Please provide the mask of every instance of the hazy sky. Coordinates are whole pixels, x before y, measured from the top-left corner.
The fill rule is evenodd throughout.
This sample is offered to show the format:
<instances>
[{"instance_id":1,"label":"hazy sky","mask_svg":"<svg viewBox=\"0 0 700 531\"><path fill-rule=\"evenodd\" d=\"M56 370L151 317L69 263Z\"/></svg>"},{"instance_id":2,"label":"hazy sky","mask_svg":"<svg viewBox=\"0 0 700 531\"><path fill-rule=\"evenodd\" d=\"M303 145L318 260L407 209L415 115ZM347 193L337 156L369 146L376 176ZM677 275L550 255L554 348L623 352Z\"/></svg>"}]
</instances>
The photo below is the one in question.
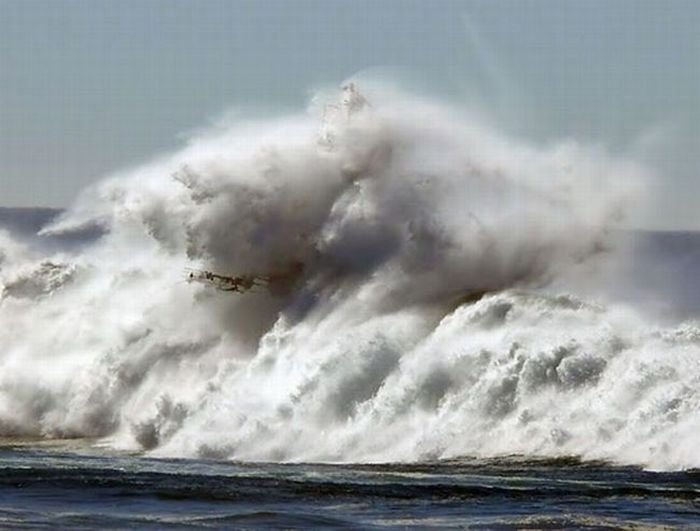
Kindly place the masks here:
<instances>
[{"instance_id":1,"label":"hazy sky","mask_svg":"<svg viewBox=\"0 0 700 531\"><path fill-rule=\"evenodd\" d=\"M470 103L479 102L509 130L539 140L571 136L609 145L618 152L641 151L661 175L651 190L656 202L650 226L700 228L700 0L627 1L623 0L401 1L316 0L190 1L168 0L0 0L0 205L68 205L81 187L108 173L178 147L187 132L200 127L232 107L268 110L302 108L314 87L335 84L355 74L397 77L411 88Z\"/></svg>"}]
</instances>

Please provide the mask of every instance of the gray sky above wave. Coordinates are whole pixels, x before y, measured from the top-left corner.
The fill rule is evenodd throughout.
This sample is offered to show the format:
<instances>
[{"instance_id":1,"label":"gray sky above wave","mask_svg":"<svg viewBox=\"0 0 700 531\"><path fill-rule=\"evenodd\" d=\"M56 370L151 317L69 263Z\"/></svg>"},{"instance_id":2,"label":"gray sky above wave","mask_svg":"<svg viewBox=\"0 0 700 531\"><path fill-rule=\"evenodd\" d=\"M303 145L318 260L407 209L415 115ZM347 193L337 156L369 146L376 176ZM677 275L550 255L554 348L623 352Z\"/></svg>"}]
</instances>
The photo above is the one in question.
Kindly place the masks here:
<instances>
[{"instance_id":1,"label":"gray sky above wave","mask_svg":"<svg viewBox=\"0 0 700 531\"><path fill-rule=\"evenodd\" d=\"M370 1L304 0L230 1L132 0L114 1L0 0L0 204L66 206L81 188L109 173L179 146L187 132L207 124L231 108L273 111L300 108L316 87L336 84L352 75L388 76L420 91L481 107L505 128L539 141L571 136L609 145L615 150L636 153L658 169L660 177L652 185L653 208L649 219L638 222L655 228L700 228L700 178L700 2L689 0L627 1L516 0L506 1Z\"/></svg>"}]
</instances>

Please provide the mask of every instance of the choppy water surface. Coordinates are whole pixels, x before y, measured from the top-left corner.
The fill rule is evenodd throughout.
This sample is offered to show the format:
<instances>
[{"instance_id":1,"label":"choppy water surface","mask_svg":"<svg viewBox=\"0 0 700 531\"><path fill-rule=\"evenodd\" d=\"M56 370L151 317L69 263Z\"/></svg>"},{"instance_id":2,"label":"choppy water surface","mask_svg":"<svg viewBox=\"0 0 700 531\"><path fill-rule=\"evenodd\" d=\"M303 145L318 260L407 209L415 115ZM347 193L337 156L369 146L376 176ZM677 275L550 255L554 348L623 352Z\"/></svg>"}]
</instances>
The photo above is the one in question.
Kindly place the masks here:
<instances>
[{"instance_id":1,"label":"choppy water surface","mask_svg":"<svg viewBox=\"0 0 700 531\"><path fill-rule=\"evenodd\" d=\"M0 452L0 527L147 528L178 526L185 528L328 527L395 528L418 527L463 527L492 529L577 527L589 529L641 528L659 526L697 526L700 521L700 473L696 471L656 473L632 467L615 467L599 463L583 463L574 459L543 460L515 458L468 460L412 464L343 465L238 463L197 460L166 460L6 445Z\"/></svg>"}]
</instances>

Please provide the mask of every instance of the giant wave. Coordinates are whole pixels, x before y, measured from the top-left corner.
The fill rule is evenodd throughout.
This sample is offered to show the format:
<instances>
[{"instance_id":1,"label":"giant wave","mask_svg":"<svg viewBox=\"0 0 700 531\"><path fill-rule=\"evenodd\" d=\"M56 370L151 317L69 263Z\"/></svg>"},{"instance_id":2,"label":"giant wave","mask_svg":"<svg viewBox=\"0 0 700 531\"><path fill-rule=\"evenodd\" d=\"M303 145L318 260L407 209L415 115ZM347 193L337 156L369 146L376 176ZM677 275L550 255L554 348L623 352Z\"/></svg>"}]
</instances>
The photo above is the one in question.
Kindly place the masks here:
<instances>
[{"instance_id":1,"label":"giant wave","mask_svg":"<svg viewBox=\"0 0 700 531\"><path fill-rule=\"evenodd\" d=\"M551 456L571 455L662 468L700 467L697 447L700 418L700 328L688 323L673 327L654 327L635 310L569 294L614 250L616 230L637 201L647 172L633 161L571 140L540 147L508 136L462 110L376 85L363 96L350 84L336 100L322 93L305 113L268 120L243 120L194 139L177 153L115 175L85 191L69 210L42 230L44 234L65 235L100 225L98 239L66 252L43 251L0 233L0 437L97 438L101 444L158 455L282 461L398 461L512 454ZM285 293L228 294L184 282L184 270L197 267L233 274L267 274L303 263L302 277Z\"/></svg>"}]
</instances>

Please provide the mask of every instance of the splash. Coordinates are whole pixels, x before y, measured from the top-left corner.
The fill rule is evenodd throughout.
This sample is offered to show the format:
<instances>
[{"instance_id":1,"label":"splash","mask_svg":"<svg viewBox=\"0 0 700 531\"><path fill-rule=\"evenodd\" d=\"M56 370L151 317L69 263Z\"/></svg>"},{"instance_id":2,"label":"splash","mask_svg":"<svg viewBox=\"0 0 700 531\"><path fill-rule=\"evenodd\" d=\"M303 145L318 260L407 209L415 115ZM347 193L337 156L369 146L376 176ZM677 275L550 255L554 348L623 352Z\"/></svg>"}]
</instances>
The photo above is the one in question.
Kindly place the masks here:
<instances>
[{"instance_id":1,"label":"splash","mask_svg":"<svg viewBox=\"0 0 700 531\"><path fill-rule=\"evenodd\" d=\"M557 279L574 278L612 248L614 230L635 198L644 170L632 162L571 141L544 147L509 138L458 109L376 86L363 95L351 84L335 100L319 97L306 113L273 120L240 122L214 134L195 139L178 153L112 177L90 189L43 233L66 234L99 224L103 236L81 250L47 257L3 239L0 311L0 433L5 436L98 437L104 444L165 455L261 460L384 461L501 454L577 455L664 467L698 466L693 436L698 428L699 331L692 327L654 331L633 313L596 306L570 296L553 297L541 291ZM284 290L228 294L184 281L186 268L268 278L297 264L299 272Z\"/></svg>"}]
</instances>

